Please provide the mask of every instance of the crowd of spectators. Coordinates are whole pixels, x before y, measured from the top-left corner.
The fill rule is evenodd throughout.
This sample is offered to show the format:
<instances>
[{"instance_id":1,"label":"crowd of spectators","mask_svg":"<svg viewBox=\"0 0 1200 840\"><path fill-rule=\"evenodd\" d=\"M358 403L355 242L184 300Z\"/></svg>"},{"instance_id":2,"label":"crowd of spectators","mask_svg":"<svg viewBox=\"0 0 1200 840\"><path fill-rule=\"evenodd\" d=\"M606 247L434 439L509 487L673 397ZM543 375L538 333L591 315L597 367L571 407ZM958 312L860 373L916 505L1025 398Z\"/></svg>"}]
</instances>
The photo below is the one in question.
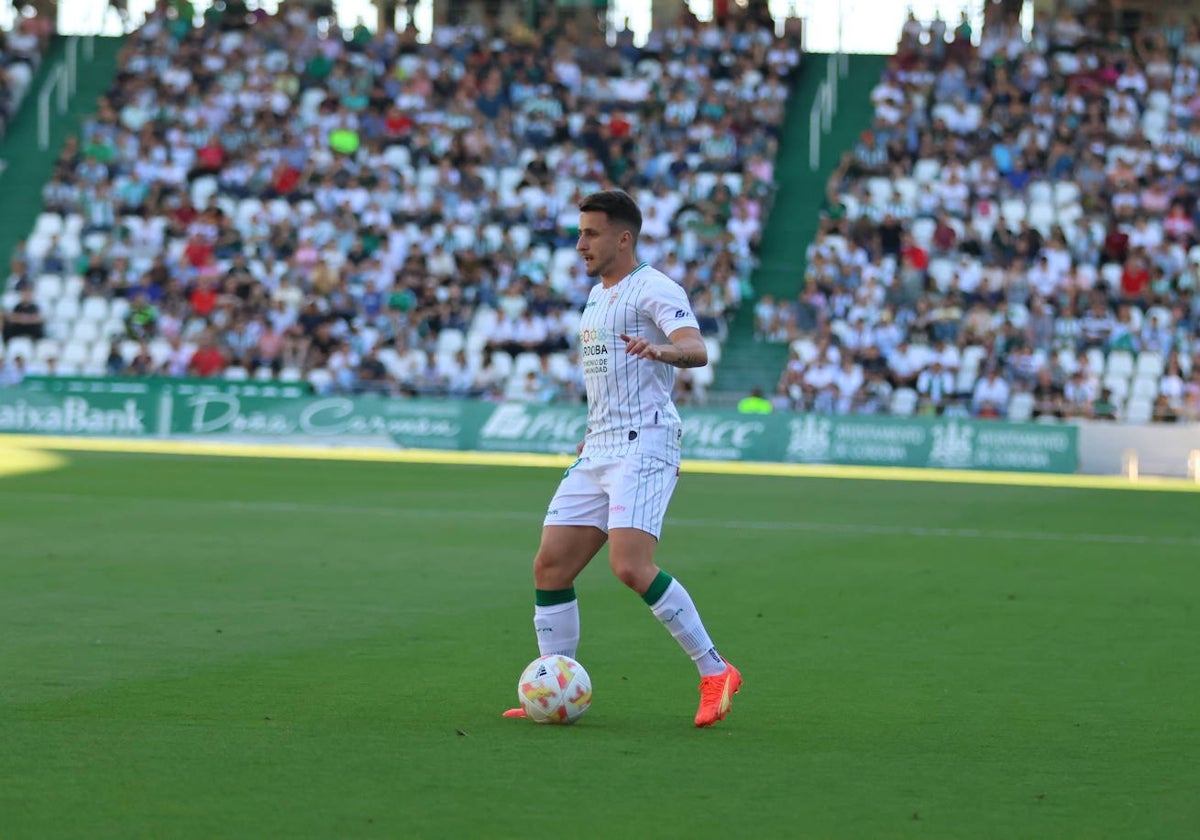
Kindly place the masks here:
<instances>
[{"instance_id":1,"label":"crowd of spectators","mask_svg":"<svg viewBox=\"0 0 1200 840\"><path fill-rule=\"evenodd\" d=\"M67 143L43 192L45 211L13 260L8 285L7 358L29 372L187 375L311 381L320 391L483 394L535 400L578 397L575 323L590 284L573 250L580 197L596 189L622 187L639 199L645 218L639 252L688 288L706 336L718 342L748 292L761 227L772 203L774 159L791 76L801 59L794 31L777 38L773 21L739 13L705 25L687 15L637 48L628 32L617 33L615 46L569 17L549 17L539 28L449 24L435 29L427 45L414 32L347 32L292 5L278 15L211 13L200 28L165 5L127 40L117 79L77 138ZM12 330L36 344L13 349Z\"/></svg>"},{"instance_id":2,"label":"crowd of spectators","mask_svg":"<svg viewBox=\"0 0 1200 840\"><path fill-rule=\"evenodd\" d=\"M28 92L32 80L40 65L41 58L49 44L52 28L43 17L21 13L16 19L16 25L9 31L0 30L0 141L5 137L8 127Z\"/></svg>"},{"instance_id":3,"label":"crowd of spectators","mask_svg":"<svg viewBox=\"0 0 1200 840\"><path fill-rule=\"evenodd\" d=\"M756 327L762 340L792 342L792 353L774 399L779 407L832 412L913 411L1019 419L1087 417L1167 421L1200 419L1200 246L1200 21L1167 16L1123 33L1098 13L1074 14L1069 3L1053 16L1039 9L1030 34L998 4L987 4L990 14L975 45L969 23L909 19L882 79L870 93L875 119L830 178L819 233L810 247L802 288L795 300L763 299L756 306Z\"/></svg>"}]
</instances>

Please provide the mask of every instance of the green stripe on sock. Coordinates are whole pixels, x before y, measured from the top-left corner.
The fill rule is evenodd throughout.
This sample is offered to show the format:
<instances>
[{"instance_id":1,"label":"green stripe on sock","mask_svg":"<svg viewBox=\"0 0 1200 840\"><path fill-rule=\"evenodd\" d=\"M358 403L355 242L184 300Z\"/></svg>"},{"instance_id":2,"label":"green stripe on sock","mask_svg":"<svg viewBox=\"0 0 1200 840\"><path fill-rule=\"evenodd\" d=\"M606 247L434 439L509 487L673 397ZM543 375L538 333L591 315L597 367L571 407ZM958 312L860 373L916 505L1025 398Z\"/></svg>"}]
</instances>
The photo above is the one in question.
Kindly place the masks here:
<instances>
[{"instance_id":1,"label":"green stripe on sock","mask_svg":"<svg viewBox=\"0 0 1200 840\"><path fill-rule=\"evenodd\" d=\"M573 586L568 588L561 590L549 590L535 589L535 602L536 606L551 606L570 602L577 599Z\"/></svg>"},{"instance_id":2,"label":"green stripe on sock","mask_svg":"<svg viewBox=\"0 0 1200 840\"><path fill-rule=\"evenodd\" d=\"M673 580L671 576L664 571L660 570L648 589L642 596L643 600L647 605L652 606L659 601Z\"/></svg>"}]
</instances>

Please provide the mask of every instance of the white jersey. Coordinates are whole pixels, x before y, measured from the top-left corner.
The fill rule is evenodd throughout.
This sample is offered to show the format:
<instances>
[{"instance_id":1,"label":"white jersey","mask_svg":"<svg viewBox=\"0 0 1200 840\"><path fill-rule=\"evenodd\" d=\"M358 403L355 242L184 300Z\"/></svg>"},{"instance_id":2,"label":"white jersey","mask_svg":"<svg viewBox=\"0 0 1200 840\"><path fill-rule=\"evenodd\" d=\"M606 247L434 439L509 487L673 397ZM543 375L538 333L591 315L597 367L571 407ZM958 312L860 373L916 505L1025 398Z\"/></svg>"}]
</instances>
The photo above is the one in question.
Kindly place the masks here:
<instances>
[{"instance_id":1,"label":"white jersey","mask_svg":"<svg viewBox=\"0 0 1200 840\"><path fill-rule=\"evenodd\" d=\"M588 429L583 456L625 455L640 451L678 463L681 433L680 416L671 398L675 377L674 366L629 355L620 336L645 337L653 344L665 344L673 331L683 327L699 328L684 289L669 277L643 262L613 287L593 286L583 311L578 334L588 407Z\"/></svg>"}]
</instances>

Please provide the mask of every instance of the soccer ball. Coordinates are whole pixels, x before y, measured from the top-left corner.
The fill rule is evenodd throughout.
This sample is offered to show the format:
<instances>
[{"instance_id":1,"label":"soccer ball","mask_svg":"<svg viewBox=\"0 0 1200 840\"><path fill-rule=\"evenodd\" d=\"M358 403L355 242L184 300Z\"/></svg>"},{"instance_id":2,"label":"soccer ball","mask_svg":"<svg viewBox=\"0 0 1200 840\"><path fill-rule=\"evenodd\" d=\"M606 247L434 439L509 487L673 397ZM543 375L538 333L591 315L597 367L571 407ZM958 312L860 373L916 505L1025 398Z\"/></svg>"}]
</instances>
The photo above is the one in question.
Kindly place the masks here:
<instances>
[{"instance_id":1,"label":"soccer ball","mask_svg":"<svg viewBox=\"0 0 1200 840\"><path fill-rule=\"evenodd\" d=\"M592 689L590 677L580 663L569 657L558 654L550 654L538 657L526 667L520 678L517 688L518 700L530 718L536 722L565 725L574 723L582 716L591 703Z\"/></svg>"}]
</instances>

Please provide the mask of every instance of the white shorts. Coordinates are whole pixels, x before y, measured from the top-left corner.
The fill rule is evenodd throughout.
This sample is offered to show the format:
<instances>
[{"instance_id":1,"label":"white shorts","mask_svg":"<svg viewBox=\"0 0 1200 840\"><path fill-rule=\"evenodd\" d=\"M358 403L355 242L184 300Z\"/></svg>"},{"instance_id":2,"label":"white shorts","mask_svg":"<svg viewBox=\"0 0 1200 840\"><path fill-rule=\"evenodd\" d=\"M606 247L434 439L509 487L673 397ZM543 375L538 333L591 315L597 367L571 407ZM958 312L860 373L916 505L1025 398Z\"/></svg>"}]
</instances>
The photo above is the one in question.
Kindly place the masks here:
<instances>
[{"instance_id":1,"label":"white shorts","mask_svg":"<svg viewBox=\"0 0 1200 840\"><path fill-rule=\"evenodd\" d=\"M567 469L547 510L544 525L576 525L593 526L607 533L611 528L636 528L659 538L670 498L678 480L679 468L664 459L638 453L625 456L583 457Z\"/></svg>"}]
</instances>

